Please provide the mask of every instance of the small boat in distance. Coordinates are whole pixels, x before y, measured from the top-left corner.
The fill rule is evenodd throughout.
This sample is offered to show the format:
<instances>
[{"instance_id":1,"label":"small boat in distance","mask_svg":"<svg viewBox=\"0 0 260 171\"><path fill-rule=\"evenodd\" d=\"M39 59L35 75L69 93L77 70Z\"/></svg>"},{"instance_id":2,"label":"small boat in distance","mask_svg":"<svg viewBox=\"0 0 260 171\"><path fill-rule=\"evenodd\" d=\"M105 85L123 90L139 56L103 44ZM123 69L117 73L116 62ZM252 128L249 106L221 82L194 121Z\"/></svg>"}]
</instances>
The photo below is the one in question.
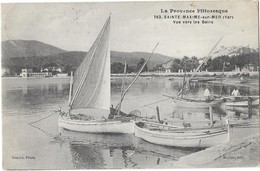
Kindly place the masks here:
<instances>
[{"instance_id":1,"label":"small boat in distance","mask_svg":"<svg viewBox=\"0 0 260 171\"><path fill-rule=\"evenodd\" d=\"M216 105L222 102L222 99L216 97L206 100L207 99L203 100L195 99L183 98L184 91L186 90L186 87L190 82L196 74L201 67L202 67L204 63L206 63L211 56L211 54L219 43L223 37L220 38L220 39L211 50L207 56L208 57L205 57L202 63L198 66L193 74L186 80L185 79L186 73L184 76L183 82L183 86L179 93L175 96L171 95L163 95L170 98L171 98L173 102L180 106L192 108L208 108L208 107Z\"/></svg>"},{"instance_id":2,"label":"small boat in distance","mask_svg":"<svg viewBox=\"0 0 260 171\"><path fill-rule=\"evenodd\" d=\"M229 97L224 97L225 103L226 106L241 107L248 107L249 105L248 97L249 98L251 98L251 106L259 106L259 96L227 96Z\"/></svg>"},{"instance_id":3,"label":"small boat in distance","mask_svg":"<svg viewBox=\"0 0 260 171\"><path fill-rule=\"evenodd\" d=\"M211 106L215 106L220 104L223 101L220 99L212 99L208 101L196 99L186 98L182 98L178 96L174 96L164 95L165 96L171 98L172 101L179 107L197 108L202 109L207 109Z\"/></svg>"}]
</instances>

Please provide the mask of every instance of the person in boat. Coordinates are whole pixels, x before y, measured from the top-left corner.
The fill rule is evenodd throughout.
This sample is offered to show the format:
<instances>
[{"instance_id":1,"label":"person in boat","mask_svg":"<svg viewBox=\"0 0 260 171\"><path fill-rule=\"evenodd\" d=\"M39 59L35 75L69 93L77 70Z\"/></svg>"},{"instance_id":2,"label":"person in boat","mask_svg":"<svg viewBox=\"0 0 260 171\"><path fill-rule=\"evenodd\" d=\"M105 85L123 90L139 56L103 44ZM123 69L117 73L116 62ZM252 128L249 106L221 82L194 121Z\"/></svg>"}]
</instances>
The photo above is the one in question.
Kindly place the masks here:
<instances>
[{"instance_id":1,"label":"person in boat","mask_svg":"<svg viewBox=\"0 0 260 171\"><path fill-rule=\"evenodd\" d=\"M204 91L204 97L206 101L210 101L211 97L210 99L210 95L209 86L206 86L206 89Z\"/></svg>"},{"instance_id":2,"label":"person in boat","mask_svg":"<svg viewBox=\"0 0 260 171\"><path fill-rule=\"evenodd\" d=\"M236 97L237 96L241 95L240 94L239 89L238 91L237 85L233 91L232 91L231 95Z\"/></svg>"}]
</instances>

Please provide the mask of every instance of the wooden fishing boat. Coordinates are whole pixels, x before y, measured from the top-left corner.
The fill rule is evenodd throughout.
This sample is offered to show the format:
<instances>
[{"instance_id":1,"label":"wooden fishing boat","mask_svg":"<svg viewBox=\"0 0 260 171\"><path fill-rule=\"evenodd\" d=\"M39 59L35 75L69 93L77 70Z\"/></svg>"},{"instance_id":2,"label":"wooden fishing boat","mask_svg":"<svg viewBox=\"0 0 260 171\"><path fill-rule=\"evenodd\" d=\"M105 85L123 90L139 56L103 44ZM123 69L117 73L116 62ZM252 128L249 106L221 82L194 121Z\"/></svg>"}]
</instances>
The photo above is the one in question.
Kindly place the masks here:
<instances>
[{"instance_id":1,"label":"wooden fishing boat","mask_svg":"<svg viewBox=\"0 0 260 171\"><path fill-rule=\"evenodd\" d=\"M248 107L248 96L241 96L233 97L235 96L231 97L233 96L229 97L225 97L224 99L226 100L225 105L227 106L242 107ZM250 105L255 106L259 106L259 96L250 96L251 99L252 97L252 104Z\"/></svg>"},{"instance_id":2,"label":"wooden fishing boat","mask_svg":"<svg viewBox=\"0 0 260 171\"><path fill-rule=\"evenodd\" d=\"M214 146L218 145L222 143L229 142L229 126L212 127L196 128L182 128L175 126L149 122L135 122L135 136L143 139L151 143L168 146L180 147L201 148L205 148Z\"/></svg>"},{"instance_id":3,"label":"wooden fishing boat","mask_svg":"<svg viewBox=\"0 0 260 171\"><path fill-rule=\"evenodd\" d=\"M196 99L186 98L182 98L178 96L173 96L165 95L163 96L170 97L173 102L179 107L197 108L201 109L205 109L207 108L207 109L211 106L215 106L220 104L221 102L222 104L222 99L216 98L217 99L208 100L210 101Z\"/></svg>"},{"instance_id":4,"label":"wooden fishing boat","mask_svg":"<svg viewBox=\"0 0 260 171\"><path fill-rule=\"evenodd\" d=\"M189 81L193 82L205 82L218 80L220 78L205 78L201 77L203 78L194 78Z\"/></svg>"},{"instance_id":5,"label":"wooden fishing boat","mask_svg":"<svg viewBox=\"0 0 260 171\"><path fill-rule=\"evenodd\" d=\"M226 102L226 105L229 106L244 107L248 107L248 100L243 100L239 101L234 101ZM258 106L259 104L259 99L256 99L258 100L254 100L252 103L252 106Z\"/></svg>"},{"instance_id":6,"label":"wooden fishing boat","mask_svg":"<svg viewBox=\"0 0 260 171\"><path fill-rule=\"evenodd\" d=\"M120 120L115 120L97 121L95 120L86 122L85 120L81 121L77 120L73 120L66 118L60 118L59 121L59 126L69 130L82 132L95 133L134 133L133 127L134 121L128 121L123 122L119 119Z\"/></svg>"},{"instance_id":7,"label":"wooden fishing boat","mask_svg":"<svg viewBox=\"0 0 260 171\"><path fill-rule=\"evenodd\" d=\"M110 15L98 36L80 65L77 69L74 76L71 73L68 112L59 109L59 114L58 125L63 128L74 131L94 133L134 133L134 119L121 111L121 104L127 92L134 83L151 57L153 53L151 55L143 64L129 86L123 91L124 86L122 86L121 98L116 108L110 107L110 68L110 48L109 50ZM158 44L157 44L153 51L155 50ZM125 69L126 71L126 64Z\"/></svg>"},{"instance_id":8,"label":"wooden fishing boat","mask_svg":"<svg viewBox=\"0 0 260 171\"><path fill-rule=\"evenodd\" d=\"M70 114L70 117L60 115L59 118L59 126L66 129L74 131L82 132L95 133L130 133L130 134L134 133L134 122L133 118L129 117L120 117L111 119L107 119L103 117L99 119L94 119L94 117L88 116L91 114L87 111L86 114Z\"/></svg>"}]
</instances>

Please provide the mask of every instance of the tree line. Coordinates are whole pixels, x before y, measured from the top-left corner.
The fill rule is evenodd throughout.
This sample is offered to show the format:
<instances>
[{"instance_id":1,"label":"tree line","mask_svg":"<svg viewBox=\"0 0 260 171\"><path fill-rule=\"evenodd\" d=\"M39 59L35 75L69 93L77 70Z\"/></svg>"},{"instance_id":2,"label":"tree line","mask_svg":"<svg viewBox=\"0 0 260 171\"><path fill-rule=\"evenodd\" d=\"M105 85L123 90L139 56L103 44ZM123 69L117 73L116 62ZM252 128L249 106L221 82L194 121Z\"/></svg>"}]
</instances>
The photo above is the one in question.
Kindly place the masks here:
<instances>
[{"instance_id":1,"label":"tree line","mask_svg":"<svg viewBox=\"0 0 260 171\"><path fill-rule=\"evenodd\" d=\"M111 73L115 74L120 73L124 73L124 71L125 65L119 62L114 62L116 63L112 63L111 66ZM138 72L143 64L145 63L145 59L143 58L141 58L137 65L138 66L132 66L126 65L126 73L129 73ZM148 71L148 67L147 64L146 64L143 69L142 72L144 72Z\"/></svg>"},{"instance_id":2,"label":"tree line","mask_svg":"<svg viewBox=\"0 0 260 171\"><path fill-rule=\"evenodd\" d=\"M171 64L170 68L171 72L177 72L181 69L183 69L183 71L190 71L198 67L199 66L199 62L198 58L194 56L190 58L186 56L185 56L181 59L175 58L170 61L167 62L171 62ZM165 71L165 67L164 69L163 64L159 64L153 69L151 70L156 71Z\"/></svg>"},{"instance_id":3,"label":"tree line","mask_svg":"<svg viewBox=\"0 0 260 171\"><path fill-rule=\"evenodd\" d=\"M230 57L226 55L218 57L213 59L209 59L207 63L202 67L203 70L207 69L209 71L222 71L223 67L223 63L225 62L225 71L231 71L235 69L235 67L242 69L250 64L252 66L256 69L259 65L259 55L257 52L253 52L251 53L241 54L236 56L232 56Z\"/></svg>"},{"instance_id":4,"label":"tree line","mask_svg":"<svg viewBox=\"0 0 260 171\"><path fill-rule=\"evenodd\" d=\"M222 71L223 67L223 63L225 62L225 71L231 71L235 69L236 67L241 69L248 66L249 65L253 66L256 69L259 65L259 54L256 52L252 52L250 53L246 53L234 56L229 56L225 55L217 57L213 59L211 58L202 66L201 70L216 71ZM172 60L172 63L170 68L171 72L178 72L180 68L184 70L182 71L190 71L195 69L200 65L199 60L198 58L194 56L190 58L186 56L185 56L181 59L176 58ZM166 70L164 69L162 64L158 64L153 70Z\"/></svg>"}]
</instances>

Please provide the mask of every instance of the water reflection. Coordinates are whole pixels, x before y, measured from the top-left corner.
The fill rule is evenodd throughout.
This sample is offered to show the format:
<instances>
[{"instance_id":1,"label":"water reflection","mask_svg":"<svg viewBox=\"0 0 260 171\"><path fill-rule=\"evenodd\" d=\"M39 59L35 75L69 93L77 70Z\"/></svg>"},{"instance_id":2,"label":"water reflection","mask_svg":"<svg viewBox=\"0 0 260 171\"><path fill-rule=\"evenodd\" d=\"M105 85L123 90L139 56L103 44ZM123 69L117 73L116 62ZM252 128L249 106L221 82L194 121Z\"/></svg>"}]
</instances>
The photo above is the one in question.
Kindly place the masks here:
<instances>
[{"instance_id":1,"label":"water reflection","mask_svg":"<svg viewBox=\"0 0 260 171\"><path fill-rule=\"evenodd\" d=\"M65 98L68 96L69 86L66 79L64 80L62 79L49 81L52 79L28 79L30 80L24 79L9 79L2 81L2 87L3 109L3 116L15 116L30 115L37 114L37 112L48 109L51 107L56 107L58 103L59 105L63 103Z\"/></svg>"},{"instance_id":2,"label":"water reflection","mask_svg":"<svg viewBox=\"0 0 260 171\"><path fill-rule=\"evenodd\" d=\"M131 155L135 152L133 146L110 146L106 145L104 146L100 146L91 144L80 144L73 142L74 143L70 143L70 149L72 154L72 158L74 166L77 169L89 168L93 169L110 168L132 168L138 165L136 164L138 163L133 162L131 158Z\"/></svg>"},{"instance_id":3,"label":"water reflection","mask_svg":"<svg viewBox=\"0 0 260 171\"><path fill-rule=\"evenodd\" d=\"M111 168L115 169L120 168L151 168L155 166L163 164L176 158L182 156L189 154L197 150L189 150L169 148L167 149L171 151L162 153L159 149L164 147L157 146L149 143L143 142L141 146L136 144L128 145L120 145L116 144L112 145L104 145L87 143L87 144L75 142L70 142L70 149L72 156L72 160L74 168L78 169L89 168L94 169ZM135 142L140 142L140 140ZM143 146L149 146L147 147Z\"/></svg>"},{"instance_id":4,"label":"water reflection","mask_svg":"<svg viewBox=\"0 0 260 171\"><path fill-rule=\"evenodd\" d=\"M167 147L152 144L134 136L135 135L129 134L95 134L75 132L67 130L60 129L60 139L64 140L69 142L73 162L73 167L78 169L87 168L93 168L97 169L106 168L151 168L157 165L159 165L171 160L175 160L180 157L194 152L200 149L183 149Z\"/></svg>"},{"instance_id":5,"label":"water reflection","mask_svg":"<svg viewBox=\"0 0 260 171\"><path fill-rule=\"evenodd\" d=\"M80 145L76 143L70 143L70 151L71 151L73 167L77 169L100 169L104 167L104 163L101 151L96 147L94 146Z\"/></svg>"}]
</instances>

